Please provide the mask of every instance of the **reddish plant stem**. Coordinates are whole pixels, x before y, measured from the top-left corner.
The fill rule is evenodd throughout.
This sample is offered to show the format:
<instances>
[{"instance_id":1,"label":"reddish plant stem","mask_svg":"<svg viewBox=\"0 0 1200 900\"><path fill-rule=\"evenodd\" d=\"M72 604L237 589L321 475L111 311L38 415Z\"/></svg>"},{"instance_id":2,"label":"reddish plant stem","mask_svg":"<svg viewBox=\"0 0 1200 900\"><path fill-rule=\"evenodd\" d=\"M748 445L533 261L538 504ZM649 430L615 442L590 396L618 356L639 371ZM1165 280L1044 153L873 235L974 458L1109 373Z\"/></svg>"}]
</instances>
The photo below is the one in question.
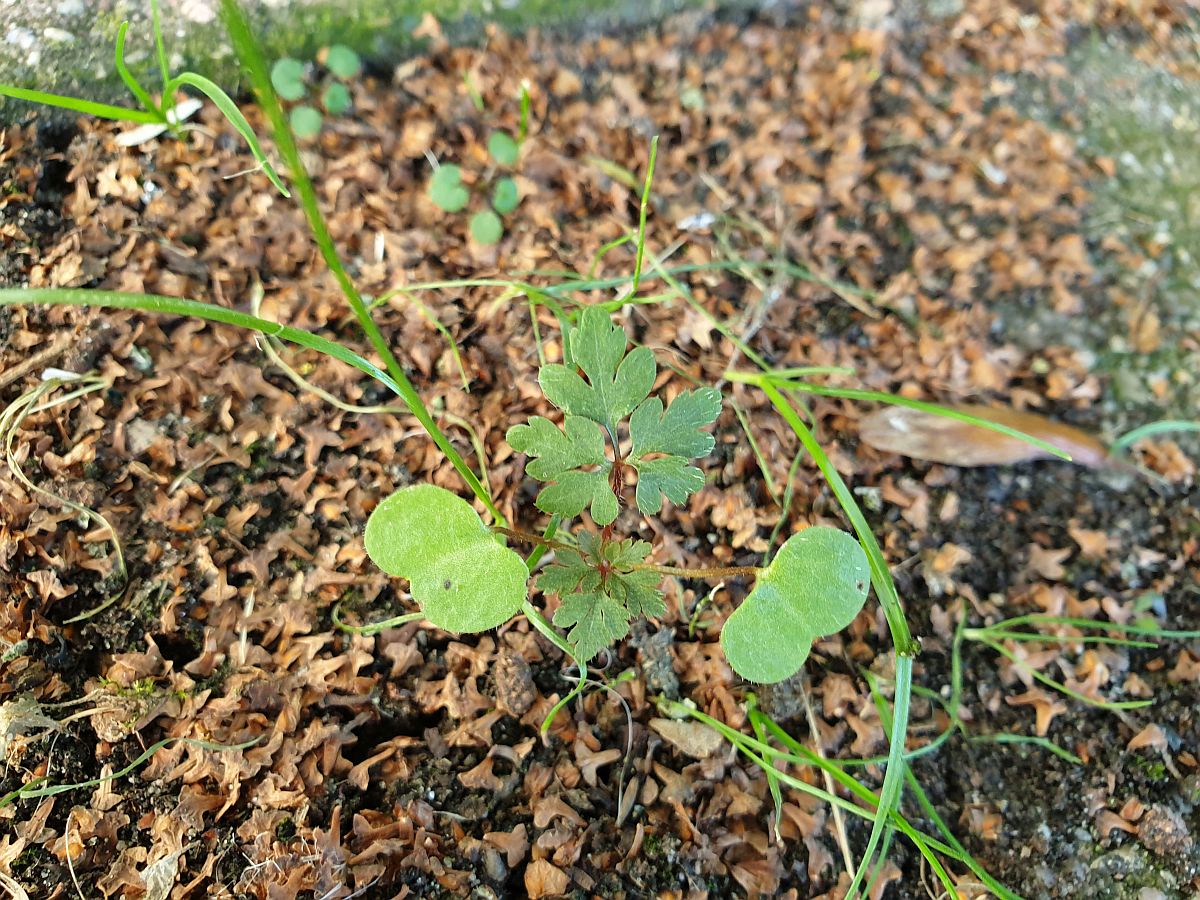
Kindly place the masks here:
<instances>
[{"instance_id":1,"label":"reddish plant stem","mask_svg":"<svg viewBox=\"0 0 1200 900\"><path fill-rule=\"evenodd\" d=\"M571 545L535 534L506 527L492 525L491 530L522 543L538 545L557 550L575 550Z\"/></svg>"},{"instance_id":2,"label":"reddish plant stem","mask_svg":"<svg viewBox=\"0 0 1200 900\"><path fill-rule=\"evenodd\" d=\"M648 571L678 577L703 579L741 576L756 577L763 570L753 566L727 567L712 567L690 568L645 564L636 566L635 569Z\"/></svg>"}]
</instances>

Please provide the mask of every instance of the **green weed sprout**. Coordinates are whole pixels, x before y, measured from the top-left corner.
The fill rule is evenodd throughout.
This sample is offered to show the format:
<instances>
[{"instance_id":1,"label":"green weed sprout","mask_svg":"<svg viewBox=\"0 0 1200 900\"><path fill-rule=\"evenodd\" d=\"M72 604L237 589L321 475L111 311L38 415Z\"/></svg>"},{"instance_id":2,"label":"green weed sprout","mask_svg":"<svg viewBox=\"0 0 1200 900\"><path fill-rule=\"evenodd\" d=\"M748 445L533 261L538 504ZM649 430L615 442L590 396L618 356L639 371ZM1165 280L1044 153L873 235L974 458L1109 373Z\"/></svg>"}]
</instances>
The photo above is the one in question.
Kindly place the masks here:
<instances>
[{"instance_id":1,"label":"green weed sprout","mask_svg":"<svg viewBox=\"0 0 1200 900\"><path fill-rule=\"evenodd\" d=\"M352 49L336 43L318 53L317 61L323 65L325 75L314 78L310 68L297 58L283 57L274 63L270 72L271 83L280 98L294 104L289 111L290 124L296 135L302 139L312 139L318 135L323 125L323 116L317 104L329 115L336 117L346 114L353 104L348 84L362 73L362 62Z\"/></svg>"},{"instance_id":2,"label":"green weed sprout","mask_svg":"<svg viewBox=\"0 0 1200 900\"><path fill-rule=\"evenodd\" d=\"M496 169L482 173L479 183L481 191L488 194L485 207L476 211L470 218L468 227L471 238L480 245L489 246L499 242L504 232L502 217L512 213L520 203L521 197L517 183L510 173L516 170L519 163L521 147L527 132L530 101L527 89L522 86L519 129L516 137L503 130L492 131L487 143L489 157ZM430 201L447 213L457 213L467 207L471 200L471 193L463 183L461 167L452 163L442 163L436 165L427 190ZM483 110L483 100L472 87L472 95L479 110Z\"/></svg>"}]
</instances>

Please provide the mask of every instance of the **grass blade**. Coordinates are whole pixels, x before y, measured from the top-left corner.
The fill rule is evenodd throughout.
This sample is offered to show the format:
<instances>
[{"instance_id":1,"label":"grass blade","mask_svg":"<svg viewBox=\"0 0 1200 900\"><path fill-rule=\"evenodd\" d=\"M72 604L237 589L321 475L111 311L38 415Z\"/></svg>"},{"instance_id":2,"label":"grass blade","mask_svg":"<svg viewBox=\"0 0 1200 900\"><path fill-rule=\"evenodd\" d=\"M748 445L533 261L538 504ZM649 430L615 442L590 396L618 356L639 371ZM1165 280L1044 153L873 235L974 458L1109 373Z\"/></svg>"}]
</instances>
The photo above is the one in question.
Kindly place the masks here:
<instances>
[{"instance_id":1,"label":"grass blade","mask_svg":"<svg viewBox=\"0 0 1200 900\"><path fill-rule=\"evenodd\" d=\"M176 76L167 85L167 95L173 95L178 86L185 85L198 89L209 98L246 142L252 154L273 186L285 197L290 199L291 195L276 171L267 159L257 138L245 117L227 94L217 85L209 79L191 72L184 72Z\"/></svg>"},{"instance_id":2,"label":"grass blade","mask_svg":"<svg viewBox=\"0 0 1200 900\"><path fill-rule=\"evenodd\" d=\"M437 446L488 510L496 523L507 526L507 521L476 474L468 465L439 427L396 358L340 259L320 207L315 189L304 166L288 119L272 86L266 61L237 0L221 0L221 11L229 36L253 86L261 107L271 123L277 149L289 168L289 173L313 236L330 271L339 285L363 332L382 361L389 376L386 384L397 392Z\"/></svg>"},{"instance_id":3,"label":"grass blade","mask_svg":"<svg viewBox=\"0 0 1200 900\"><path fill-rule=\"evenodd\" d=\"M1200 432L1200 422L1181 420L1162 420L1137 427L1117 438L1110 446L1113 453L1126 451L1139 441L1145 438L1165 433L1180 432Z\"/></svg>"},{"instance_id":4,"label":"grass blade","mask_svg":"<svg viewBox=\"0 0 1200 900\"><path fill-rule=\"evenodd\" d=\"M907 398L884 392L856 389L828 387L789 379L777 381L771 372L766 376L780 386L822 396L877 402L904 407L959 421L1009 436L1034 446L1068 462L1072 459L1070 454L1043 440L1032 436L1017 429L942 405ZM727 372L725 376L731 380L742 380L744 373ZM754 384L761 378L756 375Z\"/></svg>"},{"instance_id":5,"label":"grass blade","mask_svg":"<svg viewBox=\"0 0 1200 900\"><path fill-rule=\"evenodd\" d=\"M31 89L26 89L0 83L0 96L47 105L110 120L131 122L141 124L161 124L162 118L156 113L123 107Z\"/></svg>"},{"instance_id":6,"label":"grass blade","mask_svg":"<svg viewBox=\"0 0 1200 900\"><path fill-rule=\"evenodd\" d=\"M121 23L118 31L114 53L114 63L118 73L125 85L147 112L156 113L161 124L167 124L166 114L160 105L154 102L148 91L141 85L128 69L125 62L125 44L129 23L126 21Z\"/></svg>"},{"instance_id":7,"label":"grass blade","mask_svg":"<svg viewBox=\"0 0 1200 900\"><path fill-rule=\"evenodd\" d=\"M651 141L648 166L639 209L639 223L637 235L637 248L635 264L630 294L635 295L639 288L641 277L645 247L645 236L649 199L656 161L659 137L655 135Z\"/></svg>"}]
</instances>

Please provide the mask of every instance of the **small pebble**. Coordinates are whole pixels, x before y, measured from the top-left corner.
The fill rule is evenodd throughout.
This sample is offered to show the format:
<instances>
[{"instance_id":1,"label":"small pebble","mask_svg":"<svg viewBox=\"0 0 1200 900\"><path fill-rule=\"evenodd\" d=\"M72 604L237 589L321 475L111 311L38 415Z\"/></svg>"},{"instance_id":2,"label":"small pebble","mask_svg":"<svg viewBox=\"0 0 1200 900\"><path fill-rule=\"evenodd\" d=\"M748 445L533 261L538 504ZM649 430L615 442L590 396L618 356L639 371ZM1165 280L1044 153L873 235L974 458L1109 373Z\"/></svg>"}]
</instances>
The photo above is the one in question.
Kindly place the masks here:
<instances>
[{"instance_id":1,"label":"small pebble","mask_svg":"<svg viewBox=\"0 0 1200 900\"><path fill-rule=\"evenodd\" d=\"M11 26L5 36L5 42L14 46L21 50L28 50L33 47L36 40L35 34L29 29L17 26Z\"/></svg>"}]
</instances>

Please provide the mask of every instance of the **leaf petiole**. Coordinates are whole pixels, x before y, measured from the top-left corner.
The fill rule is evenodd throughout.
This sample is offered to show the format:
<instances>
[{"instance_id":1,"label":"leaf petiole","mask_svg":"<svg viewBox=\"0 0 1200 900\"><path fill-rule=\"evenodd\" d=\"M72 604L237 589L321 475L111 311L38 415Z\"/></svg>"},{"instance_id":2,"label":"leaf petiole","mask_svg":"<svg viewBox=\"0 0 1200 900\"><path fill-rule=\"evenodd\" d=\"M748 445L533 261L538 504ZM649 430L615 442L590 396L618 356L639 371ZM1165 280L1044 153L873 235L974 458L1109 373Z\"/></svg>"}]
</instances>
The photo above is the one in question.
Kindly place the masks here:
<instances>
[{"instance_id":1,"label":"leaf petiole","mask_svg":"<svg viewBox=\"0 0 1200 900\"><path fill-rule=\"evenodd\" d=\"M561 550L576 549L567 544L542 535L502 526L493 525L490 530L516 541L550 549Z\"/></svg>"},{"instance_id":2,"label":"leaf petiole","mask_svg":"<svg viewBox=\"0 0 1200 900\"><path fill-rule=\"evenodd\" d=\"M703 579L734 577L739 576L756 577L764 570L754 566L722 567L709 567L691 568L642 564L634 566L635 570L647 571L677 577Z\"/></svg>"}]
</instances>

